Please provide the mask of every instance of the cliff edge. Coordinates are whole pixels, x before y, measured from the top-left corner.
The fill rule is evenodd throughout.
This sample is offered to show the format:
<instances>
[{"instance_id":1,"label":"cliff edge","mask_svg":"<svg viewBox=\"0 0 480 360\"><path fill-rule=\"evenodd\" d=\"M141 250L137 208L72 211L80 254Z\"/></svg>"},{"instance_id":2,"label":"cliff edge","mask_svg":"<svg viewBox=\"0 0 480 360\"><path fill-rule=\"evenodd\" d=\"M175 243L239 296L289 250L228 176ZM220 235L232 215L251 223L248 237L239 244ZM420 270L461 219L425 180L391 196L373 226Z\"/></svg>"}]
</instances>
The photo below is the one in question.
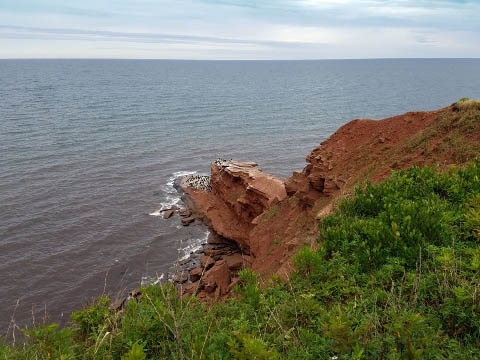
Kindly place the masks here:
<instances>
[{"instance_id":1,"label":"cliff edge","mask_svg":"<svg viewBox=\"0 0 480 360\"><path fill-rule=\"evenodd\" d=\"M448 107L430 112L412 112L382 120L356 119L343 126L306 157L307 166L302 170L294 172L292 176L284 181L262 171L256 163L220 160L211 164L210 190L203 190L184 185L184 190L190 195L194 209L202 215L206 223L218 234L237 243L244 254L251 255L251 268L264 275L278 274L286 278L292 268L291 257L301 245L314 245L320 219L330 213L339 199L351 193L354 187L369 182L377 183L388 177L393 170L407 169L412 166L422 166L437 163L441 169L453 164L462 165L480 154L480 102L464 99Z\"/></svg>"}]
</instances>

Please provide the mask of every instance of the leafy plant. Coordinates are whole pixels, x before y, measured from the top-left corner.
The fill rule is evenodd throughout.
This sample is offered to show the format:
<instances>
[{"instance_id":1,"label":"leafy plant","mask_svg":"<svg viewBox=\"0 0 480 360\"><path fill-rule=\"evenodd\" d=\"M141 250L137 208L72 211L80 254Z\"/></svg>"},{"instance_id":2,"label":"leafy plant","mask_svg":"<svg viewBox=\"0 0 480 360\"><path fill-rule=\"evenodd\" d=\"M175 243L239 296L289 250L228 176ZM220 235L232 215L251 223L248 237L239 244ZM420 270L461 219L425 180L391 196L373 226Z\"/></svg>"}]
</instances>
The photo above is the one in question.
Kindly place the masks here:
<instances>
[{"instance_id":1,"label":"leafy plant","mask_svg":"<svg viewBox=\"0 0 480 360\"><path fill-rule=\"evenodd\" d=\"M45 325L26 331L27 341L20 346L0 345L0 359L129 359L380 359L480 359L480 244L478 235L480 199L480 159L463 168L440 173L436 167L418 168L395 172L391 178L378 185L369 184L356 190L356 195L340 203L336 211L320 223L320 238L315 250L309 247L302 248L294 258L295 270L286 281L276 277L262 283L259 275L248 269L239 272L240 280L232 297L219 302L202 302L194 297L180 299L173 284L144 287L141 302L130 301L121 312L110 311L108 298L101 298L94 304L73 314L71 326L61 329L55 324Z\"/></svg>"}]
</instances>

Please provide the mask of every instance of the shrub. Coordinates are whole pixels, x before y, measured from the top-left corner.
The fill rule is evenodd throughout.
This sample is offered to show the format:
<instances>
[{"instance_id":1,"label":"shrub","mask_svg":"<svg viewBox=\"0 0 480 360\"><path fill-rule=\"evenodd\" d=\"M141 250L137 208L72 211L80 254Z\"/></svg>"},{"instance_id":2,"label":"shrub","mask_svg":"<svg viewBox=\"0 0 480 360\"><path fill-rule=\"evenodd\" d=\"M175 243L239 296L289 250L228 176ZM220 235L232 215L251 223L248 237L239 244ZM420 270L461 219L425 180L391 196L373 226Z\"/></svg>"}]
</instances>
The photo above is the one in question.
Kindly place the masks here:
<instances>
[{"instance_id":1,"label":"shrub","mask_svg":"<svg viewBox=\"0 0 480 360\"><path fill-rule=\"evenodd\" d=\"M259 275L248 269L240 272L240 282L233 297L220 302L203 303L194 298L179 298L173 285L152 286L142 289L143 297L140 302L132 301L120 312L109 311L107 298L100 298L97 303L72 315L73 321L70 327L60 330L56 324L42 326L27 332L28 340L24 346L0 346L0 359L275 359L480 359L480 304L478 293L480 274L479 212L480 196L480 159L461 169L453 169L441 174L436 168L416 168L394 173L390 179L376 186L370 184L357 189L355 197L343 201L332 215L321 222L318 249L302 248L293 260L296 268L287 282L276 278L260 286Z\"/></svg>"}]
</instances>

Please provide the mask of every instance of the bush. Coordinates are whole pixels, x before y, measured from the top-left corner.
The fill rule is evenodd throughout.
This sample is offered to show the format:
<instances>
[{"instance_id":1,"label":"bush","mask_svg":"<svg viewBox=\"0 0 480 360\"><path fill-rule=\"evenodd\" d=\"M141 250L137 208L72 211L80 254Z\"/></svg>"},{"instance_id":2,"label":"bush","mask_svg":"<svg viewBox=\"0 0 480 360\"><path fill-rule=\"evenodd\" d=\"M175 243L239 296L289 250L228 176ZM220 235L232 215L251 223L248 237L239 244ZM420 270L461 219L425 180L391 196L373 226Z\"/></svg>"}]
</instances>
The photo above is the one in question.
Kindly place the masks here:
<instances>
[{"instance_id":1,"label":"bush","mask_svg":"<svg viewBox=\"0 0 480 360\"><path fill-rule=\"evenodd\" d=\"M357 187L355 199L344 200L335 214L325 219L321 225L323 245L328 257L335 252L340 252L351 262L359 265L362 271L375 268L387 262L393 257L398 259L409 268L415 267L419 254L427 245L450 246L459 241L470 241L478 239L480 212L478 196L480 171L480 161L476 162L466 169L439 174L435 168L413 168L408 171L394 172L390 179L377 186L369 184L363 189Z\"/></svg>"},{"instance_id":2,"label":"bush","mask_svg":"<svg viewBox=\"0 0 480 360\"><path fill-rule=\"evenodd\" d=\"M30 339L23 347L0 345L0 359L288 359L480 359L480 309L478 291L480 276L480 159L465 168L439 173L436 168L414 168L396 173L384 183L357 189L355 197L343 201L333 215L321 221L318 251L307 247L300 250L294 259L296 270L285 283L276 278L261 286L258 275L250 270L242 271L233 297L217 303L201 303L195 298L179 298L172 284L144 288L141 302L131 301L122 312L109 311L107 298L100 298L96 304L73 314L72 326L60 330L55 324L39 327L25 333Z\"/></svg>"}]
</instances>

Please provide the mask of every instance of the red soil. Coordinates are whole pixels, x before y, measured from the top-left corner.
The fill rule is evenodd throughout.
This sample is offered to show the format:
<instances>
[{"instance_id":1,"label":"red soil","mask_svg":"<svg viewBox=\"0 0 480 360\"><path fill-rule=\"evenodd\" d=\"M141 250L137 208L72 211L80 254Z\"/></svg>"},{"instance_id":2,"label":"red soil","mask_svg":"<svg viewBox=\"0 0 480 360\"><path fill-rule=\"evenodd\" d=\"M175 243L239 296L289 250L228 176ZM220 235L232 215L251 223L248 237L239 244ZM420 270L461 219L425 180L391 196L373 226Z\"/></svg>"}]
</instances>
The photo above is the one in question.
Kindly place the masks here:
<instances>
[{"instance_id":1,"label":"red soil","mask_svg":"<svg viewBox=\"0 0 480 360\"><path fill-rule=\"evenodd\" d=\"M226 168L212 164L211 192L198 191L190 188L185 189L193 199L197 211L203 214L206 221L215 231L228 238L237 242L244 251L252 255L252 269L267 276L276 273L286 278L292 268L291 257L301 245L315 246L319 220L331 212L337 200L351 192L354 186L369 181L376 183L388 177L393 170L405 169L413 165L421 166L436 163L442 168L452 164L460 165L480 154L480 104L474 102L467 106L454 105L433 112L412 112L382 120L354 120L343 126L306 157L308 165L300 172L296 172L283 183L272 176L264 173L251 163L232 162Z\"/></svg>"}]
</instances>

